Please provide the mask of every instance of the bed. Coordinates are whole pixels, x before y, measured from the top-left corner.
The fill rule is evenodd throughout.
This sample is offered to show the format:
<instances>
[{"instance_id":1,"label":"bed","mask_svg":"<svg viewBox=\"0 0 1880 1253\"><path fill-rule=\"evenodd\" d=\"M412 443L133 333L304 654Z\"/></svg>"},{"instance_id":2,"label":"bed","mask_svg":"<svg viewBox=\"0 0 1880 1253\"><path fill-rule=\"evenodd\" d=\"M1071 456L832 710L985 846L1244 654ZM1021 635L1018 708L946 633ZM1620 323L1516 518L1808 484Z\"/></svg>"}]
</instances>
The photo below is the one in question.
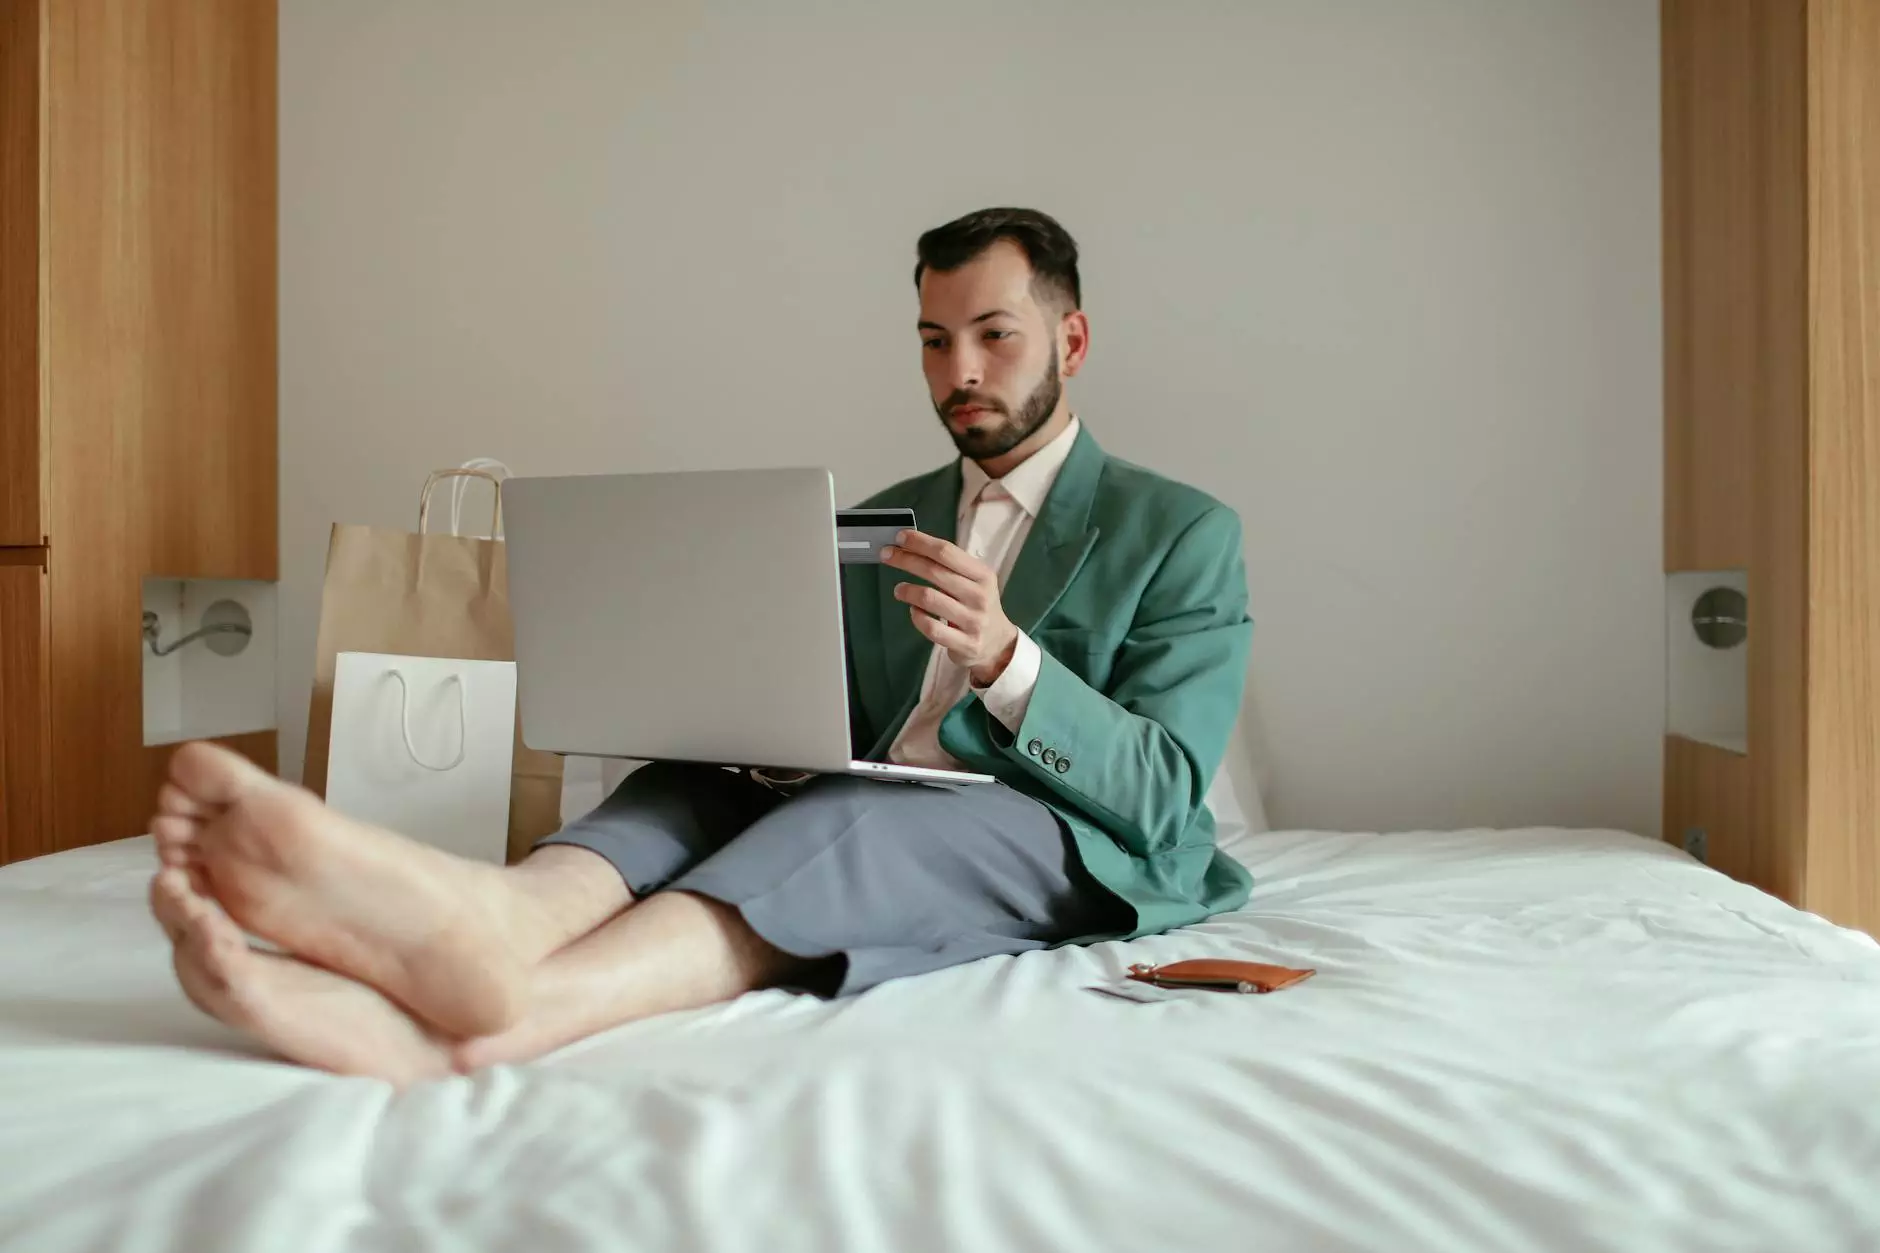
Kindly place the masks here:
<instances>
[{"instance_id":1,"label":"bed","mask_svg":"<svg viewBox=\"0 0 1880 1253\"><path fill-rule=\"evenodd\" d=\"M315 1074L268 1059L182 1001L141 901L153 854L139 838L0 869L0 1249L161 1251L383 1249L564 1250L1248 1250L1872 1250L1880 1247L1880 946L1721 877L1666 845L1615 832L1531 831L1398 834L1230 833L1226 845L1260 877L1248 908L1169 937L984 961L831 1004L776 992L615 1030L528 1068L506 1068L408 1089ZM1189 992L1169 1004L1132 1004L1086 991L1139 961L1220 953L1317 967L1317 978L1270 997Z\"/></svg>"}]
</instances>

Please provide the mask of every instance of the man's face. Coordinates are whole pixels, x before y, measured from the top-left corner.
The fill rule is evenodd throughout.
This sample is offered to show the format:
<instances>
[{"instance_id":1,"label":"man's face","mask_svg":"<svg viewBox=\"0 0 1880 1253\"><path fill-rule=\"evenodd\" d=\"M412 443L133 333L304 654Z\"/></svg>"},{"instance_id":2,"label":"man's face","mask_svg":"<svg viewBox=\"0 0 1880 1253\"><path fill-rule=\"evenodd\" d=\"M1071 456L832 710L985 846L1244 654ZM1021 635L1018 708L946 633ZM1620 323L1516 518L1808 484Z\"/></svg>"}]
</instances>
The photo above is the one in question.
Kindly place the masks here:
<instances>
[{"instance_id":1,"label":"man's face","mask_svg":"<svg viewBox=\"0 0 1880 1253\"><path fill-rule=\"evenodd\" d=\"M1040 305L1032 290L1032 271L1022 248L1003 239L953 272L924 271L920 286L920 330L925 374L934 408L962 455L983 461L1008 453L1041 426L1056 409L1061 393L1058 314L1054 306Z\"/></svg>"}]
</instances>

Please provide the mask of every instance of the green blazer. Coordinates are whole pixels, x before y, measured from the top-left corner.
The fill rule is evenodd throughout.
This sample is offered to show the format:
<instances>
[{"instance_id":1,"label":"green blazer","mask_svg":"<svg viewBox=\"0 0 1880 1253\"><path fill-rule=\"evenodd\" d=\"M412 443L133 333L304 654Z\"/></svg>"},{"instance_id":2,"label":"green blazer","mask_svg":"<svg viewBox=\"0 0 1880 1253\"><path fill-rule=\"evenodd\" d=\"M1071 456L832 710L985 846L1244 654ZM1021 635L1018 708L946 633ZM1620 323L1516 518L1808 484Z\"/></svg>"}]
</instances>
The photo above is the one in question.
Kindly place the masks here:
<instances>
[{"instance_id":1,"label":"green blazer","mask_svg":"<svg viewBox=\"0 0 1880 1253\"><path fill-rule=\"evenodd\" d=\"M1162 932L1245 903L1250 874L1215 848L1213 822L1203 802L1240 711L1252 635L1238 515L1206 494L1105 454L1086 429L1082 429L1014 565L1001 599L1007 615L1041 647L1043 665L1022 726L1014 736L969 692L940 724L940 744L959 761L1043 802L1066 822L1089 873L1135 909L1133 936ZM883 565L849 565L842 568L853 747L862 759L882 760L917 701L932 648L891 590L908 576ZM868 498L862 507L912 507L922 530L953 541L963 476L956 462Z\"/></svg>"}]
</instances>

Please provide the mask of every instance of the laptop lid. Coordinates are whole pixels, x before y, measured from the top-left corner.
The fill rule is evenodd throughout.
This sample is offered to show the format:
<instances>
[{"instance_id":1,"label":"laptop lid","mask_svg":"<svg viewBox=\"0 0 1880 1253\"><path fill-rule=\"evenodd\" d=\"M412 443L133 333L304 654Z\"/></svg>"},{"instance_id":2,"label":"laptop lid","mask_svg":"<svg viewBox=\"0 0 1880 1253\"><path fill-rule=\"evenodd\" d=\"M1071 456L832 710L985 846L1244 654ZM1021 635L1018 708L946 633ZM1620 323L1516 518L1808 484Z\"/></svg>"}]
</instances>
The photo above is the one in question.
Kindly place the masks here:
<instances>
[{"instance_id":1,"label":"laptop lid","mask_svg":"<svg viewBox=\"0 0 1880 1253\"><path fill-rule=\"evenodd\" d=\"M513 616L522 735L528 747L567 754L837 770L851 761L832 474L807 468L556 477L512 478L503 485L510 604Z\"/></svg>"}]
</instances>

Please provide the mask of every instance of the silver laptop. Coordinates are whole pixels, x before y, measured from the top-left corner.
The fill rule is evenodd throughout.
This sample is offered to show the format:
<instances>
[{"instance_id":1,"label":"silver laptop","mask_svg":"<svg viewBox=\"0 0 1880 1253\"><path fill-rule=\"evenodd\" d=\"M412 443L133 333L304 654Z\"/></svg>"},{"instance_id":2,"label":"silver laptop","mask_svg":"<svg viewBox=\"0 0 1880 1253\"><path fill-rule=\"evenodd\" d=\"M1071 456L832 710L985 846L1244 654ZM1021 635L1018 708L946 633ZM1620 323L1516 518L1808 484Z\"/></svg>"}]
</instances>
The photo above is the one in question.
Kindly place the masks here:
<instances>
[{"instance_id":1,"label":"silver laptop","mask_svg":"<svg viewBox=\"0 0 1880 1253\"><path fill-rule=\"evenodd\" d=\"M513 478L502 485L522 736L528 747L563 754L769 767L917 781L993 783L992 776L853 760L849 736L847 671L836 543L833 477L824 468Z\"/></svg>"}]
</instances>

